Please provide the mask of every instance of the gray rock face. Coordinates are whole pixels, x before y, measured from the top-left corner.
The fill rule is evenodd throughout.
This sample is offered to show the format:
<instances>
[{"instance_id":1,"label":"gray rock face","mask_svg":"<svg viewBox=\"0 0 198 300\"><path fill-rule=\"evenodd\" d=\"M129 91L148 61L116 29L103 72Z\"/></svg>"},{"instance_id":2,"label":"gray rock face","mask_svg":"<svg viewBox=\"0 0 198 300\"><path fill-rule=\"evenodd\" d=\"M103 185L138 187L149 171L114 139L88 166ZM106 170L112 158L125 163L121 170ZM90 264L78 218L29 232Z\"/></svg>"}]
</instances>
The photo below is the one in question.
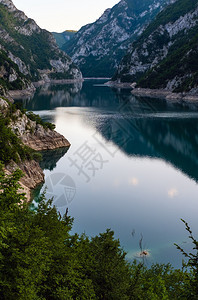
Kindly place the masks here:
<instances>
[{"instance_id":1,"label":"gray rock face","mask_svg":"<svg viewBox=\"0 0 198 300\"><path fill-rule=\"evenodd\" d=\"M24 25L23 27L17 26L19 27L15 27L16 31L17 31L21 34L26 36L30 36L35 33L39 34L41 33L41 29L38 26L34 21L35 20L29 20L25 18L24 19Z\"/></svg>"},{"instance_id":2,"label":"gray rock face","mask_svg":"<svg viewBox=\"0 0 198 300\"><path fill-rule=\"evenodd\" d=\"M8 101L3 100L5 99L0 98L0 112L4 115L7 110L9 106L10 105L6 102Z\"/></svg>"},{"instance_id":3,"label":"gray rock face","mask_svg":"<svg viewBox=\"0 0 198 300\"><path fill-rule=\"evenodd\" d=\"M32 200L31 197L31 190L36 188L40 184L44 183L44 175L43 171L40 166L39 163L33 160L31 161L26 160L17 164L13 161L12 161L8 164L5 167L5 171L7 175L8 175L12 174L15 170L20 169L23 173L23 177L21 178L19 183L22 189L18 190L20 191L18 192L25 193L26 199L26 201L29 202Z\"/></svg>"},{"instance_id":4,"label":"gray rock face","mask_svg":"<svg viewBox=\"0 0 198 300\"><path fill-rule=\"evenodd\" d=\"M9 82L13 82L17 80L18 76L17 77L17 72L13 69L11 69L11 71L9 75Z\"/></svg>"},{"instance_id":5,"label":"gray rock face","mask_svg":"<svg viewBox=\"0 0 198 300\"><path fill-rule=\"evenodd\" d=\"M23 185L29 189L34 189L38 185L44 182L44 174L42 170L39 165L39 163L33 160L31 161L26 161L28 160L21 162L18 164L12 161L8 164L6 166L6 170L10 172L8 173L13 173L16 169L20 168L23 172L24 176L22 177L20 181Z\"/></svg>"},{"instance_id":6,"label":"gray rock face","mask_svg":"<svg viewBox=\"0 0 198 300\"><path fill-rule=\"evenodd\" d=\"M1 4L5 5L8 9L8 10L12 12L17 10L12 1L10 0L0 0L0 4Z\"/></svg>"},{"instance_id":7,"label":"gray rock face","mask_svg":"<svg viewBox=\"0 0 198 300\"><path fill-rule=\"evenodd\" d=\"M146 1L144 0L140 1L132 0L122 0L111 9L107 9L101 17L96 22L87 25L83 27L75 34L73 38L62 47L72 58L75 63L79 66L82 72L85 77L106 77L112 76L119 64L121 59L127 50L132 41L136 39L142 32L145 27L164 6L175 0L150 0Z\"/></svg>"},{"instance_id":8,"label":"gray rock face","mask_svg":"<svg viewBox=\"0 0 198 300\"><path fill-rule=\"evenodd\" d=\"M10 51L8 54L8 56L18 67L20 72L24 74L24 75L28 75L29 73L29 72L26 65L25 64L19 57L15 57Z\"/></svg>"},{"instance_id":9,"label":"gray rock face","mask_svg":"<svg viewBox=\"0 0 198 300\"><path fill-rule=\"evenodd\" d=\"M25 145L37 151L47 150L51 150L63 147L68 147L71 145L65 137L55 131L48 129L44 129L40 124L36 124L36 122L29 119L25 114L21 115L21 112L18 110L15 114L16 120L11 123L11 127L12 129L15 133L22 141Z\"/></svg>"},{"instance_id":10,"label":"gray rock face","mask_svg":"<svg viewBox=\"0 0 198 300\"><path fill-rule=\"evenodd\" d=\"M37 151L47 150L51 150L64 147L68 147L71 145L66 138L60 134L53 130L46 129L42 126L34 121L30 120L24 113L23 115L19 109L14 114L14 121L12 120L9 126L10 126L12 130L21 140L24 144ZM1 98L0 99L0 113L5 114L9 110L9 106L8 102Z\"/></svg>"},{"instance_id":11,"label":"gray rock face","mask_svg":"<svg viewBox=\"0 0 198 300\"><path fill-rule=\"evenodd\" d=\"M193 62L198 52L194 38L198 28L198 1L194 1L189 4L187 1L178 0L160 14L159 15L142 34L138 40L132 44L127 54L123 59L116 74L113 79L119 82L135 82L141 77L142 78L138 86L146 88L163 88L172 91L179 91L179 92L192 89L192 94L196 87L196 80L194 76L196 69L195 65Z\"/></svg>"},{"instance_id":12,"label":"gray rock face","mask_svg":"<svg viewBox=\"0 0 198 300\"><path fill-rule=\"evenodd\" d=\"M57 70L57 72L62 73L67 72L69 68L69 65L62 62L60 58L59 60L50 60L50 63L53 68Z\"/></svg>"},{"instance_id":13,"label":"gray rock face","mask_svg":"<svg viewBox=\"0 0 198 300\"><path fill-rule=\"evenodd\" d=\"M186 14L178 19L173 23L169 22L164 26L160 25L152 34L148 36L148 38L144 40L143 46L138 48L132 47L129 53L131 57L129 63L129 74L134 75L140 72L144 72L158 64L162 60L167 56L169 48L173 45L174 41L174 36L182 31L186 32L197 24L198 24L198 8L194 11ZM155 42L156 40L156 36L165 37L168 41L168 43L164 43L163 47L160 48ZM121 65L119 69L121 70L126 67ZM174 84L173 82L169 85Z\"/></svg>"}]
</instances>

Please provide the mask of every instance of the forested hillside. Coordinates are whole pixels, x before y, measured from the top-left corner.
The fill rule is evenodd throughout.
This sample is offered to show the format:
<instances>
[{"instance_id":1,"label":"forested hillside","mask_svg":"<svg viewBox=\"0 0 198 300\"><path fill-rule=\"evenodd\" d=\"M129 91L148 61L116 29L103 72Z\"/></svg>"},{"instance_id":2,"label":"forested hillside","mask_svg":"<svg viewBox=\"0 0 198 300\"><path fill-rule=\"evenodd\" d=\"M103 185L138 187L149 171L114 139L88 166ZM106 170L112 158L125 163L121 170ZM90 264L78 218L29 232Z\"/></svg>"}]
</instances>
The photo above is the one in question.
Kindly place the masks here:
<instances>
[{"instance_id":1,"label":"forested hillside","mask_svg":"<svg viewBox=\"0 0 198 300\"><path fill-rule=\"evenodd\" d=\"M197 60L198 54L198 1L194 0L190 1L186 0L178 0L161 12L142 34L138 40L133 43L127 54L123 59L113 80L124 82L138 82L138 86L146 88L156 89L164 88L176 92L190 91L194 94L197 90L198 84L198 64Z\"/></svg>"},{"instance_id":2,"label":"forested hillside","mask_svg":"<svg viewBox=\"0 0 198 300\"><path fill-rule=\"evenodd\" d=\"M79 70L72 62L68 56L58 48L52 34L40 28L33 20L28 18L23 12L18 10L13 4L11 0L0 0L0 83L8 89L20 89L30 87L32 81L56 79L81 79L81 74Z\"/></svg>"}]
</instances>

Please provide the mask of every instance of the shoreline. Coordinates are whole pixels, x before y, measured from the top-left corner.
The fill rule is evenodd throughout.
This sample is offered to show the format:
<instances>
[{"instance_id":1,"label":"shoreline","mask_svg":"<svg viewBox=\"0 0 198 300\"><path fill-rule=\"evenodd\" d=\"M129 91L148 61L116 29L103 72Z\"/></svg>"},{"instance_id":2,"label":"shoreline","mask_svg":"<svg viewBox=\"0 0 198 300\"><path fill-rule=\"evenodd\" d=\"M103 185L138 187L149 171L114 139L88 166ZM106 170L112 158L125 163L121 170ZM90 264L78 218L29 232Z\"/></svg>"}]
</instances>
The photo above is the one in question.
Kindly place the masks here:
<instances>
[{"instance_id":1,"label":"shoreline","mask_svg":"<svg viewBox=\"0 0 198 300\"><path fill-rule=\"evenodd\" d=\"M82 79L87 80L109 80L112 78L106 77L85 77Z\"/></svg>"},{"instance_id":2,"label":"shoreline","mask_svg":"<svg viewBox=\"0 0 198 300\"><path fill-rule=\"evenodd\" d=\"M79 83L84 81L84 78L80 78L82 79L52 79L48 81L42 80L41 80L37 82L33 82L34 87L36 88L45 84L68 84Z\"/></svg>"},{"instance_id":3,"label":"shoreline","mask_svg":"<svg viewBox=\"0 0 198 300\"><path fill-rule=\"evenodd\" d=\"M22 90L9 90L7 93L6 97L9 97L9 99L14 98L14 99L26 97L30 97L35 93L36 89L37 88L43 85L48 84L67 84L82 83L84 80L84 78L80 79L67 79L55 80L55 79L48 81L40 80L42 81L34 82L31 84L34 85L30 88L29 88Z\"/></svg>"},{"instance_id":4,"label":"shoreline","mask_svg":"<svg viewBox=\"0 0 198 300\"><path fill-rule=\"evenodd\" d=\"M139 88L135 88L131 91L132 95L143 97L160 98L170 101L180 102L197 102L198 105L198 94L193 94L182 92L184 93L174 93L170 91L161 89L151 89Z\"/></svg>"},{"instance_id":5,"label":"shoreline","mask_svg":"<svg viewBox=\"0 0 198 300\"><path fill-rule=\"evenodd\" d=\"M123 89L121 88L128 89L133 89L132 83L127 83L129 82L124 83L120 83L112 81L109 81L103 84L108 87Z\"/></svg>"},{"instance_id":6,"label":"shoreline","mask_svg":"<svg viewBox=\"0 0 198 300\"><path fill-rule=\"evenodd\" d=\"M13 98L14 99L26 97L30 97L35 93L36 89L37 88L31 88L33 89L17 90L9 90L7 94L6 93L6 97L10 97L8 98L11 99Z\"/></svg>"},{"instance_id":7,"label":"shoreline","mask_svg":"<svg viewBox=\"0 0 198 300\"><path fill-rule=\"evenodd\" d=\"M131 83L127 82L125 83L121 83L110 81L103 84L109 87L120 89L120 88L131 89L131 94L135 96L143 97L158 98L163 99L169 101L181 103L191 103L198 104L198 93L196 94L188 93L190 92L175 93L169 90L161 89L157 89L139 88L135 88L135 83Z\"/></svg>"}]
</instances>

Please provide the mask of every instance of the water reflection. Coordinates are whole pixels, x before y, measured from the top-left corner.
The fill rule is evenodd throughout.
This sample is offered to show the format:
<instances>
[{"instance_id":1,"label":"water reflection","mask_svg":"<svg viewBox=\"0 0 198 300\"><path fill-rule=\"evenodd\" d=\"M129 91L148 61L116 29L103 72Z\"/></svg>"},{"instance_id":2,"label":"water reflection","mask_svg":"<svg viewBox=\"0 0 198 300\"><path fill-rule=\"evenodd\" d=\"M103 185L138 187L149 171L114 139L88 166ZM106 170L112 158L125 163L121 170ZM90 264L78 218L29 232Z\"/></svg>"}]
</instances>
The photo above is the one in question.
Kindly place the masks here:
<instances>
[{"instance_id":1,"label":"water reflection","mask_svg":"<svg viewBox=\"0 0 198 300\"><path fill-rule=\"evenodd\" d=\"M66 154L69 149L69 147L64 147L62 148L51 150L40 151L42 157L39 163L41 168L44 170L47 170L52 171L56 168L57 164L58 161ZM45 184L40 184L37 188L32 191L32 195L31 196L34 200L31 204L31 209L34 210L37 208L40 200L41 191L44 185Z\"/></svg>"},{"instance_id":2,"label":"water reflection","mask_svg":"<svg viewBox=\"0 0 198 300\"><path fill-rule=\"evenodd\" d=\"M179 220L182 218L188 221L197 229L197 197L198 187L196 183L198 179L197 145L198 141L198 113L194 105L184 106L158 99L137 98L132 96L129 90L115 90L99 85L99 82L83 82L82 89L70 86L49 86L37 91L33 99L25 102L26 108L36 111L45 119L55 123L59 132L68 138L71 143L71 147L66 155L62 153L46 154L45 162L40 162L45 171L46 178L55 174L65 174L71 176L76 184L77 190L75 198L69 206L69 212L75 219L73 230L79 233L85 232L91 236L110 228L114 230L121 243L128 253L128 257L132 259L137 255L140 235L144 236L145 247L151 254L149 260L161 262L170 262L177 266L181 265L181 258L173 245L175 241L179 244L186 239L185 231ZM80 176L76 168L72 168L69 159L85 141L108 161L104 166L89 183L85 182L84 177ZM117 155L111 156L105 151L104 146L110 147ZM58 207L61 213L66 212L62 207ZM101 143L97 143L94 136L100 139ZM133 228L137 233L132 236Z\"/></svg>"},{"instance_id":3,"label":"water reflection","mask_svg":"<svg viewBox=\"0 0 198 300\"><path fill-rule=\"evenodd\" d=\"M39 161L40 167L44 170L48 170L53 171L56 167L57 163L61 158L62 157L66 154L69 148L70 147L65 147L61 148L53 150L41 151L42 158L40 162Z\"/></svg>"},{"instance_id":4,"label":"water reflection","mask_svg":"<svg viewBox=\"0 0 198 300\"><path fill-rule=\"evenodd\" d=\"M93 112L89 115L85 114L80 117L84 120L84 124L88 124L96 129L107 141L111 141L123 151L127 155L132 156L160 158L171 164L186 174L191 178L198 180L198 174L197 170L198 164L198 122L197 103L185 103L167 102L161 99L155 99L131 96L130 90L123 90L111 89L100 85L100 81L87 81L83 83L79 82L75 84L57 85L53 85L47 84L37 89L36 93L32 99L23 99L24 106L29 110L47 111L52 110L58 107L85 107L94 108ZM53 116L48 114L47 119L53 122ZM53 165L49 155L48 163ZM55 165L57 156L53 154ZM44 160L42 166L44 169Z\"/></svg>"},{"instance_id":5,"label":"water reflection","mask_svg":"<svg viewBox=\"0 0 198 300\"><path fill-rule=\"evenodd\" d=\"M198 124L197 119L193 118L180 120L171 119L167 120L152 117L152 119L148 118L137 117L129 118L124 117L117 119L111 118L106 122L95 127L103 136L107 141L112 141L127 155L132 156L156 158L160 158L173 165L192 178L198 181Z\"/></svg>"},{"instance_id":6,"label":"water reflection","mask_svg":"<svg viewBox=\"0 0 198 300\"><path fill-rule=\"evenodd\" d=\"M66 106L71 104L73 100L79 93L82 88L82 82L78 82L74 84L61 84L57 85L51 84L46 84L39 87L34 94L30 97L23 97L23 99L16 99L16 100L21 102L22 101L25 108L29 110L50 110L57 107Z\"/></svg>"}]
</instances>

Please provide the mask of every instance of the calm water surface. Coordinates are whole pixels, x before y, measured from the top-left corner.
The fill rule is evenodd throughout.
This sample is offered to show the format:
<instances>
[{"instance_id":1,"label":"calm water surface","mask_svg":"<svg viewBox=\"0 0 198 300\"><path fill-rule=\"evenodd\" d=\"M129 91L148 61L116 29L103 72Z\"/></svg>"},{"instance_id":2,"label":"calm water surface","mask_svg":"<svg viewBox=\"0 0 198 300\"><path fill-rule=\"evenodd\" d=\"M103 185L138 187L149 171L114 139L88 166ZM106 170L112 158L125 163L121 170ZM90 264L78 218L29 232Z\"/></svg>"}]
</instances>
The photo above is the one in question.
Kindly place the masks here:
<instances>
[{"instance_id":1,"label":"calm water surface","mask_svg":"<svg viewBox=\"0 0 198 300\"><path fill-rule=\"evenodd\" d=\"M41 165L45 171L46 183L48 189L47 198L55 194L54 203L63 214L68 206L70 216L75 218L73 232L83 233L92 236L105 231L108 227L115 231L115 236L120 239L121 245L127 252L128 259L134 259L139 252L139 239L143 236L142 248L149 250L150 255L145 262L149 264L153 262L171 263L176 267L181 267L182 257L173 244L177 243L186 249L191 248L180 217L189 222L195 235L198 234L198 188L197 184L198 176L198 112L196 107L184 107L174 104L168 105L162 100L156 99L136 98L131 95L129 90L113 90L102 85L101 81L85 81L83 85L75 85L44 86L37 91L33 99L24 100L25 107L37 113L44 119L56 123L56 130L62 134L71 142L70 150L62 149L57 151L44 153L44 160ZM35 197L33 205L37 205Z\"/></svg>"}]
</instances>

